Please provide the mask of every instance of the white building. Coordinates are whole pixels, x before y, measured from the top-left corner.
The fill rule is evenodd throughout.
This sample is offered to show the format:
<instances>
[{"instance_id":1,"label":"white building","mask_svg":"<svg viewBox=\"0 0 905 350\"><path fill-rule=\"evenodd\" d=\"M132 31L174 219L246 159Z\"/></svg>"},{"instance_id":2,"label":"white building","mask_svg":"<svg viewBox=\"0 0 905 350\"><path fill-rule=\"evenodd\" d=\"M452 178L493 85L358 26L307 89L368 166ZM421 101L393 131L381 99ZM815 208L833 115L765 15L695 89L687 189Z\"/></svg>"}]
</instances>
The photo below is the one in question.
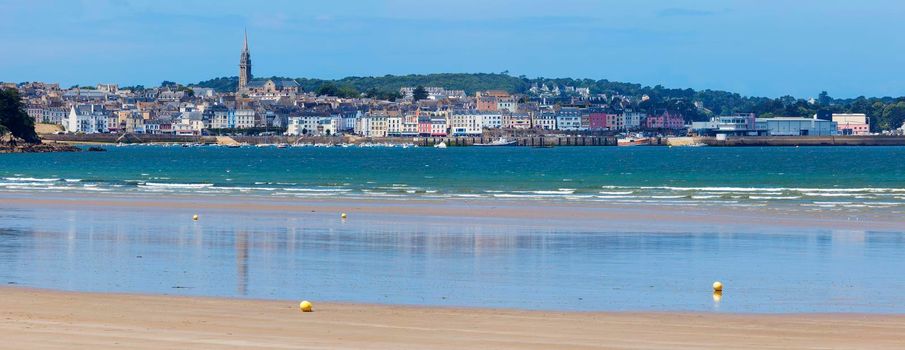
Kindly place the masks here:
<instances>
[{"instance_id":1,"label":"white building","mask_svg":"<svg viewBox=\"0 0 905 350\"><path fill-rule=\"evenodd\" d=\"M235 116L234 111L215 111L211 119L210 123L212 129L227 129L235 127Z\"/></svg>"},{"instance_id":2,"label":"white building","mask_svg":"<svg viewBox=\"0 0 905 350\"><path fill-rule=\"evenodd\" d=\"M480 136L483 132L483 115L479 113L453 113L450 117L449 121L450 125L450 131L453 136Z\"/></svg>"},{"instance_id":3,"label":"white building","mask_svg":"<svg viewBox=\"0 0 905 350\"><path fill-rule=\"evenodd\" d=\"M202 116L202 113L198 112L183 112L178 120L178 122L173 125L173 129L176 135L190 136L193 135L200 135L202 131L205 127Z\"/></svg>"},{"instance_id":4,"label":"white building","mask_svg":"<svg viewBox=\"0 0 905 350\"><path fill-rule=\"evenodd\" d=\"M513 97L506 98L502 98L498 101L497 106L497 110L501 112L506 111L512 112L516 112L518 107L518 101Z\"/></svg>"},{"instance_id":5,"label":"white building","mask_svg":"<svg viewBox=\"0 0 905 350\"><path fill-rule=\"evenodd\" d=\"M536 115L533 123L536 128L547 130L557 130L556 118L556 114L552 111L543 111Z\"/></svg>"},{"instance_id":6,"label":"white building","mask_svg":"<svg viewBox=\"0 0 905 350\"><path fill-rule=\"evenodd\" d=\"M342 117L318 115L306 115L304 116L293 116L288 118L287 135L308 135L327 136L337 134L342 124Z\"/></svg>"},{"instance_id":7,"label":"white building","mask_svg":"<svg viewBox=\"0 0 905 350\"><path fill-rule=\"evenodd\" d=\"M623 124L626 130L632 130L640 128L642 120L645 118L645 114L638 112L626 112L622 114L624 119Z\"/></svg>"},{"instance_id":8,"label":"white building","mask_svg":"<svg viewBox=\"0 0 905 350\"><path fill-rule=\"evenodd\" d=\"M756 128L759 130L766 130L769 136L830 136L836 134L837 123L835 122L813 118L789 117L777 117L773 118L756 118Z\"/></svg>"},{"instance_id":9,"label":"white building","mask_svg":"<svg viewBox=\"0 0 905 350\"><path fill-rule=\"evenodd\" d=\"M581 113L578 108L570 107L564 107L557 113L556 118L557 129L560 130L569 131L582 130Z\"/></svg>"},{"instance_id":10,"label":"white building","mask_svg":"<svg viewBox=\"0 0 905 350\"><path fill-rule=\"evenodd\" d=\"M496 128L502 128L503 124L503 120L502 114L494 112L486 112L482 113L478 112L481 119L481 124L483 128L491 129Z\"/></svg>"},{"instance_id":11,"label":"white building","mask_svg":"<svg viewBox=\"0 0 905 350\"><path fill-rule=\"evenodd\" d=\"M254 128L256 125L256 116L254 110L246 109L235 110L235 123L234 127L239 129L248 128Z\"/></svg>"},{"instance_id":12,"label":"white building","mask_svg":"<svg viewBox=\"0 0 905 350\"><path fill-rule=\"evenodd\" d=\"M108 131L107 124L107 118L100 105L82 105L71 107L69 114L63 124L67 132L74 133L84 133L88 134L95 133L104 133Z\"/></svg>"}]
</instances>

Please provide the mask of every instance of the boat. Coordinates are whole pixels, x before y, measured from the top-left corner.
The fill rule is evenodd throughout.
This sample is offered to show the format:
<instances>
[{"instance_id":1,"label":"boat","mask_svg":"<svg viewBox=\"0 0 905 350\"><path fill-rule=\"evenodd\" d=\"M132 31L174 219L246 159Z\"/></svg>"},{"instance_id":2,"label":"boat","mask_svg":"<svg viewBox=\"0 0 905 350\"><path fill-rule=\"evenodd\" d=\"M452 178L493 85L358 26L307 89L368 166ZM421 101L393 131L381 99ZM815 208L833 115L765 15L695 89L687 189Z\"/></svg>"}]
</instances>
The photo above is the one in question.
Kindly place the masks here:
<instances>
[{"instance_id":1,"label":"boat","mask_svg":"<svg viewBox=\"0 0 905 350\"><path fill-rule=\"evenodd\" d=\"M440 148L444 149L448 147L447 146L445 142L442 142L435 145L433 146L436 148Z\"/></svg>"},{"instance_id":2,"label":"boat","mask_svg":"<svg viewBox=\"0 0 905 350\"><path fill-rule=\"evenodd\" d=\"M283 149L284 148L288 148L289 146L289 145L285 143L281 143L277 145L277 148Z\"/></svg>"},{"instance_id":3,"label":"boat","mask_svg":"<svg viewBox=\"0 0 905 350\"><path fill-rule=\"evenodd\" d=\"M516 145L517 141L515 140L509 140L505 138L502 137L489 143L477 143L473 145L475 146L511 146Z\"/></svg>"},{"instance_id":4,"label":"boat","mask_svg":"<svg viewBox=\"0 0 905 350\"><path fill-rule=\"evenodd\" d=\"M642 137L627 137L625 138L621 138L617 140L617 146L633 146L650 145L650 138Z\"/></svg>"}]
</instances>

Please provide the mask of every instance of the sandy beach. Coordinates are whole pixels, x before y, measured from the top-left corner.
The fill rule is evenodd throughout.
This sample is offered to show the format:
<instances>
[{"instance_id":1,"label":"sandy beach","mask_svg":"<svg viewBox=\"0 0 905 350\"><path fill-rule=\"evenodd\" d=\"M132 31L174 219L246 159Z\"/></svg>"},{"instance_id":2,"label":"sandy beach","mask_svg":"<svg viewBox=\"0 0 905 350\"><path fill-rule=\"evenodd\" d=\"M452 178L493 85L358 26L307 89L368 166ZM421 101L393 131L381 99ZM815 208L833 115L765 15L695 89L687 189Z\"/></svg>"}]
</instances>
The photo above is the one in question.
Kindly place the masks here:
<instances>
[{"instance_id":1,"label":"sandy beach","mask_svg":"<svg viewBox=\"0 0 905 350\"><path fill-rule=\"evenodd\" d=\"M137 295L73 293L0 287L0 347L20 349L82 349L115 348L146 349L455 349L491 348L496 349L889 349L905 348L905 316L838 314L814 315L753 315L653 313L573 313L480 309L462 309L315 303L315 313L300 313L296 301L265 301Z\"/></svg>"}]
</instances>

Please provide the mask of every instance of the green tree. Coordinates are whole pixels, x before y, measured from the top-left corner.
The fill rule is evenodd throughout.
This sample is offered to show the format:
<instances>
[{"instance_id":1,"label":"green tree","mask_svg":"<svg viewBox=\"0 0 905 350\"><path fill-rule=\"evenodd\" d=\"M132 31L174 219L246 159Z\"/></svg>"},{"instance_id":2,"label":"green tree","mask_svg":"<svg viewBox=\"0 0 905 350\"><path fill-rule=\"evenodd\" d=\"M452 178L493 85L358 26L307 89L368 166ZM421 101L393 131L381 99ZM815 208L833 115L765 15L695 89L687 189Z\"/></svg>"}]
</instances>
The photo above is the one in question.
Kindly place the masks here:
<instances>
[{"instance_id":1,"label":"green tree","mask_svg":"<svg viewBox=\"0 0 905 350\"><path fill-rule=\"evenodd\" d=\"M901 101L897 103L888 105L884 108L881 119L878 126L884 130L889 130L896 129L902 126L905 121L905 101Z\"/></svg>"},{"instance_id":2,"label":"green tree","mask_svg":"<svg viewBox=\"0 0 905 350\"><path fill-rule=\"evenodd\" d=\"M315 91L317 95L322 96L337 96L339 90L335 84L328 82L320 85Z\"/></svg>"},{"instance_id":3,"label":"green tree","mask_svg":"<svg viewBox=\"0 0 905 350\"><path fill-rule=\"evenodd\" d=\"M413 97L414 101L418 101L422 100L427 99L428 95L427 91L424 87L419 85L414 89L413 93Z\"/></svg>"},{"instance_id":4,"label":"green tree","mask_svg":"<svg viewBox=\"0 0 905 350\"><path fill-rule=\"evenodd\" d=\"M14 136L22 139L30 143L41 143L35 131L34 121L26 112L23 104L17 90L13 89L3 89L0 93L0 125Z\"/></svg>"}]
</instances>

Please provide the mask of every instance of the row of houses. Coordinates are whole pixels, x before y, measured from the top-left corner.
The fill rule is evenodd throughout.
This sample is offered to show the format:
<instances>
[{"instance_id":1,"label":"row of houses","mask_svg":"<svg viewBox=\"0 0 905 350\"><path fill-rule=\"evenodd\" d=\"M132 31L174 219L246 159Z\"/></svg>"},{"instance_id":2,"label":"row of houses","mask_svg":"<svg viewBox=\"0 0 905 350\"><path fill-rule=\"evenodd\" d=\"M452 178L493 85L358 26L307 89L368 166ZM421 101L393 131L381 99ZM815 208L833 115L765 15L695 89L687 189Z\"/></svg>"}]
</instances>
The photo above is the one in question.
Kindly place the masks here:
<instances>
[{"instance_id":1,"label":"row of houses","mask_svg":"<svg viewBox=\"0 0 905 350\"><path fill-rule=\"evenodd\" d=\"M351 133L368 137L416 136L478 136L483 134L485 130L502 129L534 129L568 131L623 131L651 127L673 127L681 130L685 125L681 117L667 112L653 116L638 112L609 113L603 110L584 109L572 107L564 107L557 110L550 109L537 113L490 112L476 110L433 111L427 112L417 110L413 113L402 115L398 114L392 115L378 111L373 111L350 120L337 116L315 115L291 116L288 122L287 135L329 135L339 133Z\"/></svg>"}]
</instances>

